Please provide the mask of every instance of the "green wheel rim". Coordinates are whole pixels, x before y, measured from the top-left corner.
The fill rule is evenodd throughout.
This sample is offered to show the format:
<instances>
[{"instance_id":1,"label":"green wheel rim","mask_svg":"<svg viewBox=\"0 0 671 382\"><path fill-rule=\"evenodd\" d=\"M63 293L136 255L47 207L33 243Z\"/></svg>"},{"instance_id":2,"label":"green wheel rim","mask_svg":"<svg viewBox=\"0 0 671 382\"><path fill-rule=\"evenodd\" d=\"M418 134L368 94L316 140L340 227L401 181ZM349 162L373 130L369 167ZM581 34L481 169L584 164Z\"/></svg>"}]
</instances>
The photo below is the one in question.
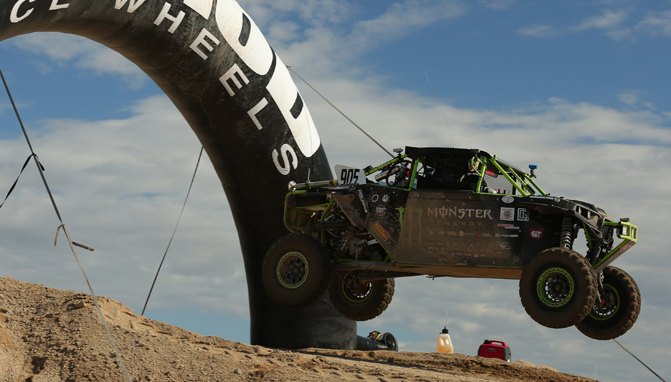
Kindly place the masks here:
<instances>
[{"instance_id":1,"label":"green wheel rim","mask_svg":"<svg viewBox=\"0 0 671 382\"><path fill-rule=\"evenodd\" d=\"M600 297L602 299L601 303L594 306L589 315L593 319L599 321L605 321L610 319L615 316L619 309L621 304L620 300L620 296L615 287L608 284L604 284L604 295Z\"/></svg>"},{"instance_id":2,"label":"green wheel rim","mask_svg":"<svg viewBox=\"0 0 671 382\"><path fill-rule=\"evenodd\" d=\"M284 254L279 260L276 269L276 278L282 286L288 289L295 289L301 287L307 280L309 273L309 268L307 259L301 252L292 251Z\"/></svg>"},{"instance_id":3,"label":"green wheel rim","mask_svg":"<svg viewBox=\"0 0 671 382\"><path fill-rule=\"evenodd\" d=\"M341 286L342 293L346 300L352 303L358 304L364 301L369 297L372 290L372 285L369 281L368 283L359 281L358 277L350 274L345 276L342 281Z\"/></svg>"},{"instance_id":4,"label":"green wheel rim","mask_svg":"<svg viewBox=\"0 0 671 382\"><path fill-rule=\"evenodd\" d=\"M537 280L536 289L539 300L546 306L552 308L560 308L568 304L573 298L575 291L575 283L573 278L569 272L565 269L560 267L552 267L541 273Z\"/></svg>"}]
</instances>

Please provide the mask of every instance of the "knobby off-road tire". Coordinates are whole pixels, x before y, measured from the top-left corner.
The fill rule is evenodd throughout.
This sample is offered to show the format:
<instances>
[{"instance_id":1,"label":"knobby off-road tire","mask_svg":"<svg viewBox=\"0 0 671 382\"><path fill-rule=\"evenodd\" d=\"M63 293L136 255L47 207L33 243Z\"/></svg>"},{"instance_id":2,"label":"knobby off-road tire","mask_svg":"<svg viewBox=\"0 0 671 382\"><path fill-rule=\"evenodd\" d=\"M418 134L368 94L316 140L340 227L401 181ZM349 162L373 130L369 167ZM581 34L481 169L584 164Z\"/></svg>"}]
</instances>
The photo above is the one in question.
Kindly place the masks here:
<instances>
[{"instance_id":1,"label":"knobby off-road tire","mask_svg":"<svg viewBox=\"0 0 671 382\"><path fill-rule=\"evenodd\" d=\"M349 272L347 273L334 275L331 279L329 286L329 292L331 301L335 308L346 318L357 321L364 321L369 320L378 316L387 308L391 301L394 293L395 285L394 279L390 278L370 281L360 281L356 272Z\"/></svg>"},{"instance_id":2,"label":"knobby off-road tire","mask_svg":"<svg viewBox=\"0 0 671 382\"><path fill-rule=\"evenodd\" d=\"M571 249L565 248L551 248L541 252L527 264L522 273L519 285L519 293L522 304L530 317L541 325L552 328L563 328L575 325L585 318L589 313L594 305L597 293L597 281L593 269L587 260Z\"/></svg>"},{"instance_id":3,"label":"knobby off-road tire","mask_svg":"<svg viewBox=\"0 0 671 382\"><path fill-rule=\"evenodd\" d=\"M329 257L325 249L315 238L302 234L290 234L277 240L266 253L262 266L262 279L265 290L269 297L276 303L288 306L299 306L306 305L316 300L326 289L329 277Z\"/></svg>"},{"instance_id":4,"label":"knobby off-road tire","mask_svg":"<svg viewBox=\"0 0 671 382\"><path fill-rule=\"evenodd\" d=\"M621 269L614 267L606 267L603 271L603 282L604 292L601 296L601 302L598 301L590 312L580 323L576 324L576 328L585 335L591 338L599 340L608 340L616 338L627 332L636 321L640 311L641 298L639 288L631 276Z\"/></svg>"}]
</instances>

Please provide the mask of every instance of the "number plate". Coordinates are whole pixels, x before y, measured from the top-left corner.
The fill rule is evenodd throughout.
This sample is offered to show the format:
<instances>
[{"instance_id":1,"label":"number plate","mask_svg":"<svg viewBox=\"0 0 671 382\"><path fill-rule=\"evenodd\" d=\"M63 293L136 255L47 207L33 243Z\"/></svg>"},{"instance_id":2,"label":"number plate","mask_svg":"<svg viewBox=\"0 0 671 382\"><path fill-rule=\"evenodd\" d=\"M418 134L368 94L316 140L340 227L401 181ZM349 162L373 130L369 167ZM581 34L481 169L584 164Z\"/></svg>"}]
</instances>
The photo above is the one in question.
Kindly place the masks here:
<instances>
[{"instance_id":1,"label":"number plate","mask_svg":"<svg viewBox=\"0 0 671 382\"><path fill-rule=\"evenodd\" d=\"M335 174L339 185L358 184L366 184L366 179L365 174L363 170L346 166L340 165L335 165Z\"/></svg>"}]
</instances>

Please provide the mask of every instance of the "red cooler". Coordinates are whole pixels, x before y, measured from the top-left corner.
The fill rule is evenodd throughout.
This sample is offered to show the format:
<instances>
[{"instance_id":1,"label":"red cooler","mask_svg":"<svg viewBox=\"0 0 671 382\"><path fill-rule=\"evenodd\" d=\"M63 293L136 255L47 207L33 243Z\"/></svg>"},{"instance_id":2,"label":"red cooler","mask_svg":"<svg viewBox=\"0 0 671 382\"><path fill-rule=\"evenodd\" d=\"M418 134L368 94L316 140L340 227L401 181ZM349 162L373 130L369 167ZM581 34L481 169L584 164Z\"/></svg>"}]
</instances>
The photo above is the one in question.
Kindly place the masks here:
<instances>
[{"instance_id":1,"label":"red cooler","mask_svg":"<svg viewBox=\"0 0 671 382\"><path fill-rule=\"evenodd\" d=\"M508 362L512 361L511 360L511 351L509 346L505 342L496 340L486 340L480 346L478 352L478 356L492 358L496 358L504 360Z\"/></svg>"}]
</instances>

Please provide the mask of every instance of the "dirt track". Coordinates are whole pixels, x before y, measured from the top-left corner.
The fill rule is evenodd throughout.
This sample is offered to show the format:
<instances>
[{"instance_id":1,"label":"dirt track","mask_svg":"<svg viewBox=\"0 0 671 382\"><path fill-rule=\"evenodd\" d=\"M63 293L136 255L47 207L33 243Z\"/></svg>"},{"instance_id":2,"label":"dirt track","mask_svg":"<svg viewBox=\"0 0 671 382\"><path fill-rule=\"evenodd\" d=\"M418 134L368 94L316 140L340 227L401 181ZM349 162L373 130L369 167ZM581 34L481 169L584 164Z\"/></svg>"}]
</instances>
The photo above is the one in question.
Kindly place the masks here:
<instances>
[{"instance_id":1,"label":"dirt track","mask_svg":"<svg viewBox=\"0 0 671 382\"><path fill-rule=\"evenodd\" d=\"M204 337L179 328L138 316L122 304L106 298L98 298L131 379L137 381L408 381L590 381L590 379L564 374L523 361L508 363L497 360L454 354L352 351L313 349L283 351L228 341L217 337ZM88 295L49 288L0 277L0 382L87 381L124 381L125 377L117 361L91 299Z\"/></svg>"}]
</instances>

